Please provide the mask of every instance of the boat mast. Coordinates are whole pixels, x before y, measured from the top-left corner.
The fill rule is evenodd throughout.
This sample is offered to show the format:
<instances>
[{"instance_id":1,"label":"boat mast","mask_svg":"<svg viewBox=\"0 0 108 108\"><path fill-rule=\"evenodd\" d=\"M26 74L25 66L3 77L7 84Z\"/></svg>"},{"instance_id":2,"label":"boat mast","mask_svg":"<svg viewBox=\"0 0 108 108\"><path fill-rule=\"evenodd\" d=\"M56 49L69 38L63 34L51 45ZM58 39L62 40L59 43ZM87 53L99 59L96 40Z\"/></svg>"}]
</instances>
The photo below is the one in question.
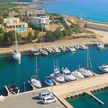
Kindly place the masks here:
<instances>
[{"instance_id":1,"label":"boat mast","mask_svg":"<svg viewBox=\"0 0 108 108\"><path fill-rule=\"evenodd\" d=\"M92 70L92 64L90 54L89 48L88 46L87 53L87 68L89 68ZM89 66L90 66L91 67L89 67Z\"/></svg>"},{"instance_id":2,"label":"boat mast","mask_svg":"<svg viewBox=\"0 0 108 108\"><path fill-rule=\"evenodd\" d=\"M16 21L14 25L15 25L15 49L18 53L18 44L17 39L16 28Z\"/></svg>"},{"instance_id":3,"label":"boat mast","mask_svg":"<svg viewBox=\"0 0 108 108\"><path fill-rule=\"evenodd\" d=\"M36 69L35 70L36 74L36 78L38 78L38 74L37 76L38 72L37 65L37 55L35 59L36 59Z\"/></svg>"}]
</instances>

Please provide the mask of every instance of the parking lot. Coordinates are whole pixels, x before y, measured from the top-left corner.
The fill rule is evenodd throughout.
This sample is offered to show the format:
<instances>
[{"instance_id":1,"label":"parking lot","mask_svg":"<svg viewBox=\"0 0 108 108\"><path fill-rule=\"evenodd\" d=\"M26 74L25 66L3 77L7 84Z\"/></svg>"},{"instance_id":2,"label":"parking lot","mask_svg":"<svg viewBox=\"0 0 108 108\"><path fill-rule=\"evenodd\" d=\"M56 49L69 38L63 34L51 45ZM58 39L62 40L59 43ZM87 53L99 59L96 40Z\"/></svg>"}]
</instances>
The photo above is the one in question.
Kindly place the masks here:
<instances>
[{"instance_id":1,"label":"parking lot","mask_svg":"<svg viewBox=\"0 0 108 108\"><path fill-rule=\"evenodd\" d=\"M32 92L30 93L24 94L16 96L8 97L4 102L0 102L0 108L66 108L58 101L57 101L54 103L49 104L45 104L45 105L40 102L40 99L38 95L39 95L39 92Z\"/></svg>"}]
</instances>

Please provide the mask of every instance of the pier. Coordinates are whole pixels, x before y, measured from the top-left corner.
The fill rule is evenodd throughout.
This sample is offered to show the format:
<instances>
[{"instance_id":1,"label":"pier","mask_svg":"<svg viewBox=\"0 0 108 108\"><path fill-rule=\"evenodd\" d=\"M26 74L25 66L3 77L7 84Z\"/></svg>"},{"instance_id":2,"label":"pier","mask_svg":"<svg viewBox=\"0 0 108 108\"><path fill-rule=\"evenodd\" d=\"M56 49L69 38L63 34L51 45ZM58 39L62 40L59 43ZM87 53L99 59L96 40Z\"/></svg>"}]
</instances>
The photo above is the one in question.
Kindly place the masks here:
<instances>
[{"instance_id":1,"label":"pier","mask_svg":"<svg viewBox=\"0 0 108 108\"><path fill-rule=\"evenodd\" d=\"M9 90L7 86L5 84L5 88L7 92L7 96L12 96L13 95Z\"/></svg>"},{"instance_id":2,"label":"pier","mask_svg":"<svg viewBox=\"0 0 108 108\"><path fill-rule=\"evenodd\" d=\"M13 100L12 98L15 98L18 101L18 103L20 103L22 105L23 104L23 107L29 108L29 106L26 105L25 103L28 103L31 104L32 102L31 101L32 101L32 98L34 98L34 97L32 97L33 94L35 96L36 93L38 96L39 92L41 92L41 91L49 91L52 92L57 98L60 101L60 103L62 103L66 108L74 108L66 100L67 97L71 97L74 98L76 96L81 94L86 93L95 99L96 101L99 102L99 104L103 105L105 103L103 102L102 101L92 94L92 92L97 90L103 89L108 87L108 74L103 74L103 75L97 75L93 77L87 78L86 79L76 80L77 81L67 82L67 83L59 84L59 85L51 86L51 87L45 87L45 88L41 88L41 89L35 89L31 91L25 92L24 93L20 93L15 95L8 95L8 98L7 99L9 99L8 101L5 101L7 103L9 101L9 103L13 103L13 107L10 108L14 108L17 103L13 103L13 102L11 102L11 99ZM25 97L27 98L28 97L29 101L24 100L22 104L22 101L20 100ZM5 106L5 104L2 103L2 108L9 108ZM40 106L40 105L38 105L38 103L36 103L36 101L37 99L34 99L35 101L34 105L36 104L36 106ZM53 105L48 108L50 108L56 104L54 102ZM21 98L21 99L17 99L17 98ZM31 102L31 103L29 103L29 101ZM58 107L55 107L55 108L58 108ZM8 91L8 88L7 91ZM14 105L14 104L16 104ZM29 96L29 97L28 96ZM11 99L10 99L11 98ZM31 99L31 100L30 100ZM59 104L60 105L60 104ZM20 105L19 105L20 106ZM42 105L41 105L42 106ZM20 108L20 107L19 107ZM22 107L21 107L22 108ZM34 108L34 107L33 107ZM64 107L63 107L64 108Z\"/></svg>"},{"instance_id":3,"label":"pier","mask_svg":"<svg viewBox=\"0 0 108 108\"><path fill-rule=\"evenodd\" d=\"M95 96L89 91L87 92L86 93L92 97L98 102L103 105L105 103L103 102L98 98Z\"/></svg>"}]
</instances>

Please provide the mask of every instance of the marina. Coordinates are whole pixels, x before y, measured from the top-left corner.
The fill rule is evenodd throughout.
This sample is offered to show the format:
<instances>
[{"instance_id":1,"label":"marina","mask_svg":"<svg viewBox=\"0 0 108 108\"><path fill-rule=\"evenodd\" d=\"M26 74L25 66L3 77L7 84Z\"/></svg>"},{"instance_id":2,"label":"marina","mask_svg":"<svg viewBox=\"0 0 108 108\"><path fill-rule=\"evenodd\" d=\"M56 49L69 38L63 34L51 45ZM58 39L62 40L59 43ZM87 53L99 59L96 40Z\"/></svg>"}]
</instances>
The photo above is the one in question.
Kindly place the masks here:
<instances>
[{"instance_id":1,"label":"marina","mask_svg":"<svg viewBox=\"0 0 108 108\"><path fill-rule=\"evenodd\" d=\"M54 61L56 60L58 61L58 65L57 65L60 70L60 72L62 71L63 67L67 67L69 69L67 72L67 69L65 70L67 75L66 74L65 80L74 80L77 75L77 78L75 79L84 79L85 74L83 73L81 74L82 71L85 71L85 69L82 68L84 67L88 67L87 60L87 50L83 50L77 49L76 53L69 52L63 53L56 53L50 54L47 56L41 56L41 55L37 57L37 61L38 69L39 70L37 74L39 79L42 84L42 87L44 87L47 85L43 82L45 81L45 77L49 76L53 73L54 69ZM1 56L0 60L1 76L1 83L2 81L0 88L0 93L3 94L4 94L4 86L9 84L13 83L17 84L20 89L20 92L23 92L27 90L27 91L32 89L29 83L26 83L32 79L30 78L36 74L35 69L36 71L36 65L35 56L33 56L29 54L22 54L22 60L21 64L16 63L18 62L13 61L6 56ZM103 64L107 64L108 62L107 60L104 55L106 55L108 52L108 50L107 45L105 50L101 52L102 51L98 50L96 46L89 46L90 53L91 57L93 72L95 72L96 73L92 73L92 71L90 71L86 70L87 71L90 73L91 72L91 74L89 75L93 76L95 75L105 73L99 70L99 66ZM79 73L75 73L74 71L79 68L79 65L82 69L80 69L81 71L79 75ZM69 71L74 73L69 77L69 76ZM94 62L97 60L98 60L98 64ZM5 77L10 80L5 80L4 82ZM58 84L59 83L54 81L54 83ZM100 60L99 58L103 58L103 59ZM106 60L107 61L104 61L104 57ZM3 66L5 63L5 67ZM11 74L11 76L9 75L7 74ZM26 67L30 66L29 67L29 68ZM94 55L96 54L97 56ZM47 65L46 63L47 60ZM26 77L23 77L24 76ZM80 77L82 78L79 78ZM74 79L71 79L72 78Z\"/></svg>"}]
</instances>

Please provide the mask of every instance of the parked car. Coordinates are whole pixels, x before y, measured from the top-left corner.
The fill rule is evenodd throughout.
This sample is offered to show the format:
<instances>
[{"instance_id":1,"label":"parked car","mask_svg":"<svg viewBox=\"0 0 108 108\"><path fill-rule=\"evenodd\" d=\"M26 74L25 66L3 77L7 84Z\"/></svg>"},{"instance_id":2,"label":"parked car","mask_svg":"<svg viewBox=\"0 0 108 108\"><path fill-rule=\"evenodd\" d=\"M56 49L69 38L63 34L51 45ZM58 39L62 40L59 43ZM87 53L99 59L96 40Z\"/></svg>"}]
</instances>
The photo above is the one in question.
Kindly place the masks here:
<instances>
[{"instance_id":1,"label":"parked car","mask_svg":"<svg viewBox=\"0 0 108 108\"><path fill-rule=\"evenodd\" d=\"M46 96L53 96L53 94L49 92L45 92L47 91L43 92L40 92L39 95L40 99L42 99Z\"/></svg>"},{"instance_id":2,"label":"parked car","mask_svg":"<svg viewBox=\"0 0 108 108\"><path fill-rule=\"evenodd\" d=\"M41 101L43 104L47 104L56 102L57 100L57 98L53 95L47 95L49 96L45 96Z\"/></svg>"}]
</instances>

